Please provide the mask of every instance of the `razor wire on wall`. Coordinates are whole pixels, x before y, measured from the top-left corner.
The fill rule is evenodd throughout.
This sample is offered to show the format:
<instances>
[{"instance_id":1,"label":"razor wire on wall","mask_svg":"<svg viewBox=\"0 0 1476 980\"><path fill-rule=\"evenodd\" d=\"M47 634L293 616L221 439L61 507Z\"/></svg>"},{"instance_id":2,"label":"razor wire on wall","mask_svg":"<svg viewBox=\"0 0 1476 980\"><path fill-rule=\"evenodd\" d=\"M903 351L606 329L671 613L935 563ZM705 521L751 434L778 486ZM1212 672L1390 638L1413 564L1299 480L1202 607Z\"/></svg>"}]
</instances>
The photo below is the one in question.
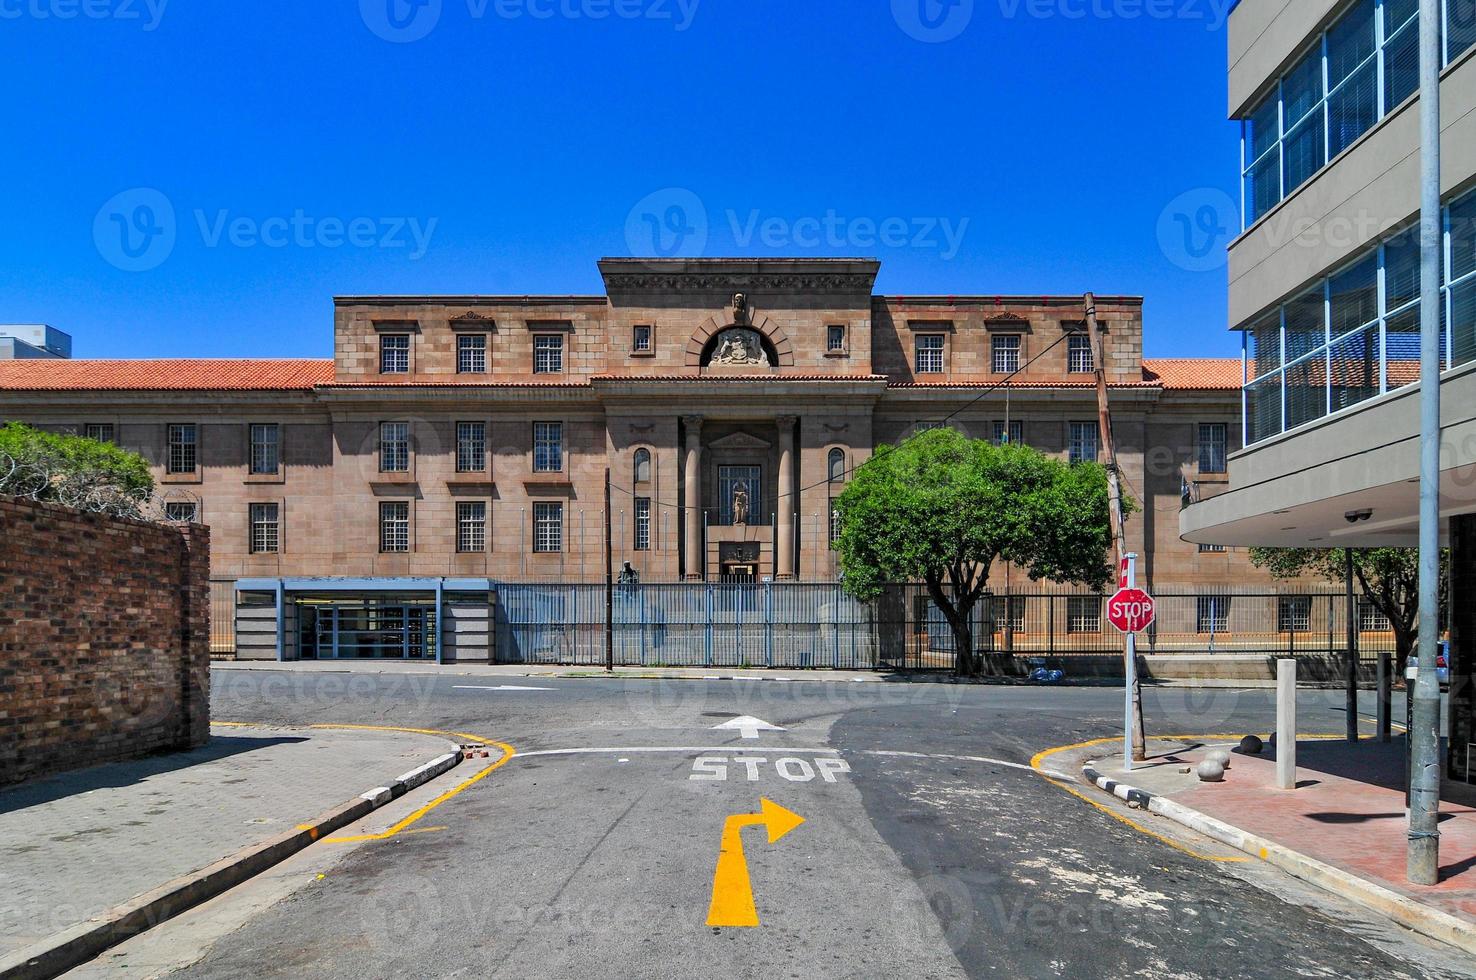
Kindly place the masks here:
<instances>
[{"instance_id":1,"label":"razor wire on wall","mask_svg":"<svg viewBox=\"0 0 1476 980\"><path fill-rule=\"evenodd\" d=\"M42 457L20 460L0 451L0 494L58 504L85 512L152 522L186 523L195 520L199 511L199 497L189 490L176 487L163 491L153 488L132 489L121 486L112 473L98 469L79 468L66 461Z\"/></svg>"}]
</instances>

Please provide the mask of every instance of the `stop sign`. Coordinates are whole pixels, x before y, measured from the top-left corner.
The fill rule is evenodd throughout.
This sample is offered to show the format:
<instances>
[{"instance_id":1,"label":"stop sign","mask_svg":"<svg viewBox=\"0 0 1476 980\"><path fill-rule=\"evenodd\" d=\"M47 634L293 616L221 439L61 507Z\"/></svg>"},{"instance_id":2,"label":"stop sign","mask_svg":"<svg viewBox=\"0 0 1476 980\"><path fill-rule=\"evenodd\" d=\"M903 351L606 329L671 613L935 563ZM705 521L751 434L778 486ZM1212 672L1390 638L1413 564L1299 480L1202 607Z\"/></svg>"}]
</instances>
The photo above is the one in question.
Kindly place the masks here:
<instances>
[{"instance_id":1,"label":"stop sign","mask_svg":"<svg viewBox=\"0 0 1476 980\"><path fill-rule=\"evenodd\" d=\"M1152 597L1141 589L1133 588L1122 588L1108 600L1107 613L1108 622L1119 631L1125 633L1134 633L1147 629L1155 619L1155 603Z\"/></svg>"}]
</instances>

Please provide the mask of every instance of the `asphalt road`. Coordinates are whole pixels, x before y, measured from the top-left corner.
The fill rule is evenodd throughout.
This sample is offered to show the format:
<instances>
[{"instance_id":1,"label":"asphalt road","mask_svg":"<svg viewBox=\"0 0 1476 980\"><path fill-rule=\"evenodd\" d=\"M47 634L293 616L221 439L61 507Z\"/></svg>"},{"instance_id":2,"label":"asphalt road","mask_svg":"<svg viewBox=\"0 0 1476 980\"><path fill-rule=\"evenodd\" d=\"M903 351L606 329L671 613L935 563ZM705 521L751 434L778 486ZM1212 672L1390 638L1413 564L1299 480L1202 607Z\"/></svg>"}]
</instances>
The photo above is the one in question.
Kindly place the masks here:
<instances>
[{"instance_id":1,"label":"asphalt road","mask_svg":"<svg viewBox=\"0 0 1476 980\"><path fill-rule=\"evenodd\" d=\"M1476 975L1461 955L1395 929L1265 867L1212 860L1231 853L1205 840L1147 835L1030 770L1031 757L1045 749L1113 734L1121 697L1110 689L1049 689L922 684L524 679L517 686L444 674L362 675L216 671L212 698L217 719L291 724L348 723L453 730L510 743L518 755L392 838L347 845L320 843L301 855L300 881L269 902L242 903L238 921L177 975L193 977L741 977L895 976L1408 977ZM1271 692L1148 690L1144 698L1149 727L1162 734L1262 731L1274 717ZM1308 692L1300 705L1304 731L1342 731L1341 695ZM728 818L754 814L727 839L741 839L741 857L719 857ZM741 918L750 891L758 925L709 924L715 892L723 922ZM754 716L785 731L713 728L737 716ZM477 772L470 760L438 782L447 788ZM316 851L337 847L321 876L309 874ZM188 927L165 923L154 942ZM230 895L211 916L230 919Z\"/></svg>"}]
</instances>

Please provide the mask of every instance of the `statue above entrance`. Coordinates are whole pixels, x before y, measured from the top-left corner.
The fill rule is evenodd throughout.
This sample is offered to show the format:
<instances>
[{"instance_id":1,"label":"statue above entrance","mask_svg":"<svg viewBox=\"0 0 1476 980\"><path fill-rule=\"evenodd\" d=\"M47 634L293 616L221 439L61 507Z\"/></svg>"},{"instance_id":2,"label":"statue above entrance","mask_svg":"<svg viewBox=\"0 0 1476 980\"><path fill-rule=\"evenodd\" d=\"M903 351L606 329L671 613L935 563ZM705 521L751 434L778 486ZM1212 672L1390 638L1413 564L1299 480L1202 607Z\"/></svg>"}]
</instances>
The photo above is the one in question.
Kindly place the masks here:
<instances>
[{"instance_id":1,"label":"statue above entrance","mask_svg":"<svg viewBox=\"0 0 1476 980\"><path fill-rule=\"evenodd\" d=\"M769 366L769 361L764 351L760 334L755 330L743 328L730 328L719 333L715 340L710 361L710 365L733 366Z\"/></svg>"}]
</instances>

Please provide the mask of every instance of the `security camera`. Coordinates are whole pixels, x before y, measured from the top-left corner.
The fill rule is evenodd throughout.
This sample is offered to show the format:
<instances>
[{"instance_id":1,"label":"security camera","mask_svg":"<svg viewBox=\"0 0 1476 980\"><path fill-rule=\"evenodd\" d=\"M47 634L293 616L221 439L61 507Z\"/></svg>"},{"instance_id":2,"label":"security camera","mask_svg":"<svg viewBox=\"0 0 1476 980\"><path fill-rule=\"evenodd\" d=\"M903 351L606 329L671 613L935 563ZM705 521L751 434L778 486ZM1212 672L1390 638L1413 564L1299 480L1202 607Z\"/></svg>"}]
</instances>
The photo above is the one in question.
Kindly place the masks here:
<instances>
[{"instance_id":1,"label":"security camera","mask_svg":"<svg viewBox=\"0 0 1476 980\"><path fill-rule=\"evenodd\" d=\"M1344 516L1346 521L1350 524L1354 524L1371 519L1373 512L1370 508L1361 510L1346 512Z\"/></svg>"}]
</instances>

